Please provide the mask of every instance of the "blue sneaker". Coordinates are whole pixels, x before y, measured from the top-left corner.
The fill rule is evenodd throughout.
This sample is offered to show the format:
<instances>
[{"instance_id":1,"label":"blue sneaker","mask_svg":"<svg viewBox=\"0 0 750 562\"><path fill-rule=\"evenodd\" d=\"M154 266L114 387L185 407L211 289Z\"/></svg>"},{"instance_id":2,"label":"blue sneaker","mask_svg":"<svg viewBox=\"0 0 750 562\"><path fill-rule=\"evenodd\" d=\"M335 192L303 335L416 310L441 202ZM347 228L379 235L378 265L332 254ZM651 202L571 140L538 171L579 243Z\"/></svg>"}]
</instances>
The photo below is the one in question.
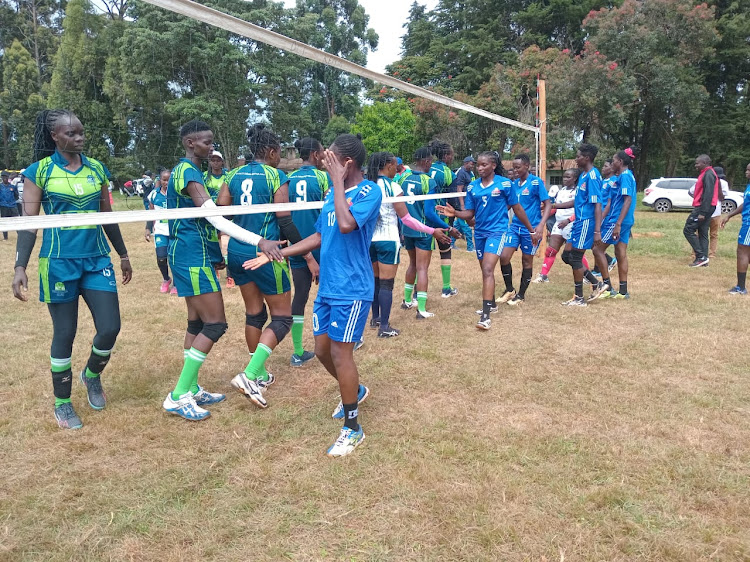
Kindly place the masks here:
<instances>
[{"instance_id":1,"label":"blue sneaker","mask_svg":"<svg viewBox=\"0 0 750 562\"><path fill-rule=\"evenodd\" d=\"M748 293L747 289L743 289L738 286L736 286L729 290L729 294L740 295L747 295Z\"/></svg>"},{"instance_id":2,"label":"blue sneaker","mask_svg":"<svg viewBox=\"0 0 750 562\"><path fill-rule=\"evenodd\" d=\"M454 296L458 293L458 289L456 288L444 288L446 289L442 289L441 296L443 298L450 298Z\"/></svg>"},{"instance_id":3,"label":"blue sneaker","mask_svg":"<svg viewBox=\"0 0 750 562\"><path fill-rule=\"evenodd\" d=\"M86 387L88 402L91 408L98 410L104 409L106 405L106 397L102 387L100 376L90 378L85 375L86 369L84 368L80 375L80 382Z\"/></svg>"},{"instance_id":4,"label":"blue sneaker","mask_svg":"<svg viewBox=\"0 0 750 562\"><path fill-rule=\"evenodd\" d=\"M59 427L65 429L80 429L83 425L81 420L77 415L74 410L71 403L64 403L55 407L54 414Z\"/></svg>"},{"instance_id":5,"label":"blue sneaker","mask_svg":"<svg viewBox=\"0 0 750 562\"><path fill-rule=\"evenodd\" d=\"M200 421L209 417L211 413L197 405L193 397L192 393L188 392L180 396L177 401L174 400L170 391L163 403L163 409L169 413L177 415L189 421Z\"/></svg>"},{"instance_id":6,"label":"blue sneaker","mask_svg":"<svg viewBox=\"0 0 750 562\"><path fill-rule=\"evenodd\" d=\"M361 424L357 430L353 430L345 426L342 429L339 436L335 442L327 451L327 455L331 457L339 457L348 455L365 440L365 435L361 426Z\"/></svg>"},{"instance_id":7,"label":"blue sneaker","mask_svg":"<svg viewBox=\"0 0 750 562\"><path fill-rule=\"evenodd\" d=\"M212 393L206 390L199 385L198 386L198 392L193 395L194 400L198 406L202 406L214 404L224 401L227 397L223 394L219 393Z\"/></svg>"},{"instance_id":8,"label":"blue sneaker","mask_svg":"<svg viewBox=\"0 0 750 562\"><path fill-rule=\"evenodd\" d=\"M368 387L360 384L358 391L358 405L363 403L368 397L370 392ZM343 403L339 402L338 406L337 406L332 415L333 419L344 419L344 412Z\"/></svg>"},{"instance_id":9,"label":"blue sneaker","mask_svg":"<svg viewBox=\"0 0 750 562\"><path fill-rule=\"evenodd\" d=\"M295 367L300 367L304 365L310 361L315 358L315 353L308 351L303 351L303 355L292 354L290 361L290 366Z\"/></svg>"}]
</instances>

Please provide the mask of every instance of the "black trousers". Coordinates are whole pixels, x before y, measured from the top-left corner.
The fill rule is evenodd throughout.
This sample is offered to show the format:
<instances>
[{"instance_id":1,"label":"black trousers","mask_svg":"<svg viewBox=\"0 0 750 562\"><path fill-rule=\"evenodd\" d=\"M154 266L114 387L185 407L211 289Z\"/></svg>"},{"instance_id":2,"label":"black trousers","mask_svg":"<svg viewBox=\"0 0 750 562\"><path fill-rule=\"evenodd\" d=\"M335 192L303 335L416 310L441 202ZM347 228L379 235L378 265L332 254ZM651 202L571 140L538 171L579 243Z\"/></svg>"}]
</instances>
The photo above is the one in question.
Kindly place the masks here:
<instances>
[{"instance_id":1,"label":"black trousers","mask_svg":"<svg viewBox=\"0 0 750 562\"><path fill-rule=\"evenodd\" d=\"M695 208L689 216L686 221L683 231L685 237L692 247L697 259L703 259L708 257L709 249L709 235L711 220L711 216L715 209L712 205L705 214L703 220L698 220L699 211Z\"/></svg>"}]
</instances>

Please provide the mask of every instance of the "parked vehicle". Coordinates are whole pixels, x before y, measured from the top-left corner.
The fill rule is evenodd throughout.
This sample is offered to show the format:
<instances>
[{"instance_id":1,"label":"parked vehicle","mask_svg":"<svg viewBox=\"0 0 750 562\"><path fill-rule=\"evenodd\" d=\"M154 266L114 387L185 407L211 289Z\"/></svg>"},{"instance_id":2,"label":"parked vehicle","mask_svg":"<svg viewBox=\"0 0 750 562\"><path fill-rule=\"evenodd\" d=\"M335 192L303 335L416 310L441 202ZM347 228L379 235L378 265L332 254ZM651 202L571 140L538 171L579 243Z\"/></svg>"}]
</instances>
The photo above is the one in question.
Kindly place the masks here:
<instances>
[{"instance_id":1,"label":"parked vehicle","mask_svg":"<svg viewBox=\"0 0 750 562\"><path fill-rule=\"evenodd\" d=\"M688 192L695 184L696 178L660 178L652 180L649 186L645 189L642 203L658 212L663 213L678 209L692 210L693 197ZM731 191L721 203L723 213L732 212L743 200L743 193Z\"/></svg>"}]
</instances>

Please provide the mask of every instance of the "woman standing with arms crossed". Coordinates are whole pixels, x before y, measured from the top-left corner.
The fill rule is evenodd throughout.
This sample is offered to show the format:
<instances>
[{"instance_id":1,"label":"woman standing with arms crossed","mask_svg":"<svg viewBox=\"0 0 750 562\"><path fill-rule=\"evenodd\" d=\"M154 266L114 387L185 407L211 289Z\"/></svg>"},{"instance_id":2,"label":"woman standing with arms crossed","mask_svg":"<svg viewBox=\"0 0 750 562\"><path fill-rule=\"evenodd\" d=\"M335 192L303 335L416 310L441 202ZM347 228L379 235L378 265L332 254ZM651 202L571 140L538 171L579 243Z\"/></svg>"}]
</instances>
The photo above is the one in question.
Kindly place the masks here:
<instances>
[{"instance_id":1,"label":"woman standing with arms crossed","mask_svg":"<svg viewBox=\"0 0 750 562\"><path fill-rule=\"evenodd\" d=\"M84 425L71 404L72 370L72 348L77 329L79 296L83 298L92 315L96 331L87 364L80 374L81 382L86 386L89 405L99 411L107 405L100 376L108 362L120 328L119 304L114 271L109 255L110 249L105 239L105 234L120 256L123 284L128 284L133 274L125 245L118 224L111 225L44 229L39 259L40 301L47 304L53 326L53 335L50 357L55 407L53 412L60 428L77 429ZM37 115L34 151L36 161L24 171L24 215L38 216L42 205L46 215L71 213L111 212L108 171L102 163L83 155L84 131L81 122L70 110L48 110ZM25 301L28 282L25 270L36 240L36 231L19 231L13 288L15 298Z\"/></svg>"}]
</instances>

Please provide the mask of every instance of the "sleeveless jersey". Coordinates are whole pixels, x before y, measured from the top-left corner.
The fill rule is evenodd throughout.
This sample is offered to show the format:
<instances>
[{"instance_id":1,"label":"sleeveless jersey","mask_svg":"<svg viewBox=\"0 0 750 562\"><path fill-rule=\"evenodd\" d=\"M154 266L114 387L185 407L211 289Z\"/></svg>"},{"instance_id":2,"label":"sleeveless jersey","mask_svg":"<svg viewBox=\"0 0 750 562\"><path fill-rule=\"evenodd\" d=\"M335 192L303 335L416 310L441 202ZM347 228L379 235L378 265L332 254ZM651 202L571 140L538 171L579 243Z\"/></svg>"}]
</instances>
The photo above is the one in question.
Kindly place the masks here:
<instances>
[{"instance_id":1,"label":"sleeveless jersey","mask_svg":"<svg viewBox=\"0 0 750 562\"><path fill-rule=\"evenodd\" d=\"M399 242L400 238L399 229L399 219L392 203L382 202L380 207L380 211L372 239L374 241L390 241ZM380 176L377 181L377 185L380 187L383 199L390 197L395 197L403 194L403 189L399 184L384 176Z\"/></svg>"},{"instance_id":2,"label":"sleeveless jersey","mask_svg":"<svg viewBox=\"0 0 750 562\"><path fill-rule=\"evenodd\" d=\"M153 205L155 209L167 209L167 195L161 192L161 189L153 189L148 196L148 201ZM156 235L169 236L169 224L167 219L162 219L160 220L154 221L153 233Z\"/></svg>"}]
</instances>

